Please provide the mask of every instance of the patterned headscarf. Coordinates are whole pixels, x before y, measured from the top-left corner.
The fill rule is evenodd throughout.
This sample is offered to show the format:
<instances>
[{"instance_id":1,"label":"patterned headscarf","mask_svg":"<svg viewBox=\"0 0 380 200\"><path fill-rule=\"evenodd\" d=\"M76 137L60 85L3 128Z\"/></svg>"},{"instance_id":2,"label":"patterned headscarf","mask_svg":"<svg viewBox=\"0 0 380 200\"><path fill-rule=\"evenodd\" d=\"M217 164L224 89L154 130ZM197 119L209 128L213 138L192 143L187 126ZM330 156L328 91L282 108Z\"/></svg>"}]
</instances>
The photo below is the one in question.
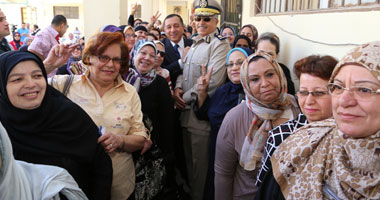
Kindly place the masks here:
<instances>
[{"instance_id":1,"label":"patterned headscarf","mask_svg":"<svg viewBox=\"0 0 380 200\"><path fill-rule=\"evenodd\" d=\"M330 82L333 82L334 79L336 75L337 75L341 68L347 64L354 64L359 65L364 67L372 73L376 79L380 81L380 41L375 41L370 43L364 44L360 46L353 49L340 60L336 66L333 72L331 77Z\"/></svg>"},{"instance_id":2,"label":"patterned headscarf","mask_svg":"<svg viewBox=\"0 0 380 200\"><path fill-rule=\"evenodd\" d=\"M240 165L246 170L254 170L259 166L262 156L262 152L264 148L268 134L267 132L274 128L272 122L280 118L286 109L291 107L293 111L293 117L297 115L299 111L295 106L292 107L291 96L287 94L287 83L283 71L276 61L269 54L263 53L259 53L249 56L242 65L240 74L241 78L240 78L246 97L246 105L255 115L247 133L247 135L242 148L240 159ZM255 61L249 62L255 58L264 59L272 65L279 78L280 88L280 92L275 100L269 104L264 103L257 99L253 93L249 84L248 73L249 64ZM257 68L261 66L253 66Z\"/></svg>"},{"instance_id":3,"label":"patterned headscarf","mask_svg":"<svg viewBox=\"0 0 380 200\"><path fill-rule=\"evenodd\" d=\"M373 134L364 138L354 138L346 137L342 131L340 131L336 123L332 118L326 120L313 123L299 129L285 140L275 152L271 159L274 177L277 180L286 199L323 199L332 197L334 195L341 199L380 199L380 130ZM376 41L353 49L340 60L334 71L330 81L332 81L342 67L347 64L354 64L362 66L368 69L380 82L380 42Z\"/></svg>"},{"instance_id":4,"label":"patterned headscarf","mask_svg":"<svg viewBox=\"0 0 380 200\"><path fill-rule=\"evenodd\" d=\"M154 42L147 40L141 39L143 40L139 40L135 45L134 50L134 62L136 62L137 56L141 49L146 46L150 46L154 49L155 53L155 55L157 55L157 48ZM141 80L140 85L143 87L149 86L155 79L156 77L156 73L153 67L152 68L148 73L144 74L139 73L141 76ZM155 57L156 60L156 56ZM152 64L153 66L153 63ZM135 66L136 68L136 65Z\"/></svg>"},{"instance_id":5,"label":"patterned headscarf","mask_svg":"<svg viewBox=\"0 0 380 200\"><path fill-rule=\"evenodd\" d=\"M242 83L247 99L248 100L256 105L261 107L265 107L270 109L283 110L283 109L287 104L288 106L288 102L286 102L287 96L287 84L285 76L282 69L277 62L271 55L264 53L258 52L260 53L257 53L253 54L246 59L242 65L241 70L241 75L240 73ZM279 78L280 86L280 93L277 99L273 102L269 104L265 104L253 96L255 95L251 92L251 89L249 83L248 72L249 64L251 60L256 58L257 57L262 58L269 62L273 67Z\"/></svg>"}]
</instances>

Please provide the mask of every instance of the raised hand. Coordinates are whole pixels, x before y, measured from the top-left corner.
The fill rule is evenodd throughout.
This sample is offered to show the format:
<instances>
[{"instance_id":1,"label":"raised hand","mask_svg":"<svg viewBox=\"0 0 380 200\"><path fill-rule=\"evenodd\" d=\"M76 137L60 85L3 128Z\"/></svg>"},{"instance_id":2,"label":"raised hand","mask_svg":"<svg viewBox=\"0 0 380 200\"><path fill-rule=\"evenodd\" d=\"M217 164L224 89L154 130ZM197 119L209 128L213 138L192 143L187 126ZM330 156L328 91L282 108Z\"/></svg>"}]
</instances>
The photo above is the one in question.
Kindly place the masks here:
<instances>
[{"instance_id":1,"label":"raised hand","mask_svg":"<svg viewBox=\"0 0 380 200\"><path fill-rule=\"evenodd\" d=\"M44 63L47 73L49 73L56 68L61 66L65 64L67 62L71 55L71 53L79 44L72 45L66 44L58 44L54 46L53 47L50 51L47 57L44 61Z\"/></svg>"},{"instance_id":2,"label":"raised hand","mask_svg":"<svg viewBox=\"0 0 380 200\"><path fill-rule=\"evenodd\" d=\"M133 5L131 9L131 14L134 15L136 11L138 5L136 1L136 4Z\"/></svg>"},{"instance_id":3,"label":"raised hand","mask_svg":"<svg viewBox=\"0 0 380 200\"><path fill-rule=\"evenodd\" d=\"M154 24L158 19L161 15L161 12L160 14L158 10L155 15L152 16L150 20L152 20L150 22L152 23L150 24Z\"/></svg>"},{"instance_id":4,"label":"raised hand","mask_svg":"<svg viewBox=\"0 0 380 200\"><path fill-rule=\"evenodd\" d=\"M202 106L204 101L207 97L208 93L207 95L208 88L210 81L213 69L213 67L210 67L210 71L206 72L206 68L204 64L202 64L202 75L198 78L197 83L198 100L198 104L200 108Z\"/></svg>"}]
</instances>

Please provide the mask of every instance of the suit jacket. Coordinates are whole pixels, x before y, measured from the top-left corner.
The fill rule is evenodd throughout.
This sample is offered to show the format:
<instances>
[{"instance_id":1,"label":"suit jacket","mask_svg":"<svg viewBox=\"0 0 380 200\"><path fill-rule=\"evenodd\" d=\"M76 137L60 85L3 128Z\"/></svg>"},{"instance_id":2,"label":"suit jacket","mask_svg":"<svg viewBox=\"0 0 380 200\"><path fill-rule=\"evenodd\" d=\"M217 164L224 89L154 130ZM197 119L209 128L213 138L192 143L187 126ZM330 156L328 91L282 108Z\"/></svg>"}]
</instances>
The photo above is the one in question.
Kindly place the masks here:
<instances>
[{"instance_id":1,"label":"suit jacket","mask_svg":"<svg viewBox=\"0 0 380 200\"><path fill-rule=\"evenodd\" d=\"M165 50L166 54L164 60L162 64L162 67L168 70L169 70L170 74L171 81L173 85L173 88L175 88L175 84L178 76L181 74L182 74L182 70L178 62L178 59L180 59L175 52L174 48L171 43L171 41L167 38L166 38L162 40L162 41L165 46ZM193 42L193 40L184 38L184 47L191 46Z\"/></svg>"}]
</instances>

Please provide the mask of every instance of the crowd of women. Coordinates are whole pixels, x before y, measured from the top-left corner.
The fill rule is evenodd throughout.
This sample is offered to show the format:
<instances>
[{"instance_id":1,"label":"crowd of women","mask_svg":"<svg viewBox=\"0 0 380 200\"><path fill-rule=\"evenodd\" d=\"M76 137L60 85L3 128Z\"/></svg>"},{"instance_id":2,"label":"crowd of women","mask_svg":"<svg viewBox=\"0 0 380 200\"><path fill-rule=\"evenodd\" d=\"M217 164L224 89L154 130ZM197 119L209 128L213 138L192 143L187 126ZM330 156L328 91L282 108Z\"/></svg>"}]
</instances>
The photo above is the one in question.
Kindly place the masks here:
<instances>
[{"instance_id":1,"label":"crowd of women","mask_svg":"<svg viewBox=\"0 0 380 200\"><path fill-rule=\"evenodd\" d=\"M103 25L84 45L55 45L44 62L28 51L12 51L0 55L0 121L4 128L0 127L0 199L10 199L16 193L18 199L188 199L186 188L186 176L181 177L176 166L181 157L176 148L176 143L175 110L170 72L162 66L166 52L165 45L156 37L161 37L161 30L134 24L126 26ZM198 83L194 112L199 120L208 120L211 125L208 171L203 199L380 199L380 107L376 106L380 99L380 42L371 42L354 48L338 61L329 55L310 55L297 61L294 65L294 72L299 81L299 91L295 90L290 71L285 65L277 62L280 46L280 38L273 33L259 33L253 25L248 24L240 28L239 33L232 26L222 26L220 34L228 40L232 48L225 57L225 68L228 78L223 86L219 87L211 97L207 92L212 70L207 71L203 66ZM59 72L49 80L46 76L57 67ZM153 31L149 40L148 35L149 28ZM180 188L182 178L185 186Z\"/></svg>"}]
</instances>

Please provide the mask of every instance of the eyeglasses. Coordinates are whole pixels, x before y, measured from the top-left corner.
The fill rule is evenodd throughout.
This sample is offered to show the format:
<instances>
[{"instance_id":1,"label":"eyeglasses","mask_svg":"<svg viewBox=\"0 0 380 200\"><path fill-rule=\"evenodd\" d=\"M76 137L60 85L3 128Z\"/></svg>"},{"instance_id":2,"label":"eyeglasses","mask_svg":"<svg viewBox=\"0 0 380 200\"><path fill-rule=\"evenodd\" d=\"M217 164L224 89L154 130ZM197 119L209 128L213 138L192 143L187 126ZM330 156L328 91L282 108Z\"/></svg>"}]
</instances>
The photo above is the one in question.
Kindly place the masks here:
<instances>
[{"instance_id":1,"label":"eyeglasses","mask_svg":"<svg viewBox=\"0 0 380 200\"><path fill-rule=\"evenodd\" d=\"M79 47L78 47L73 50L81 51L81 48Z\"/></svg>"},{"instance_id":2,"label":"eyeglasses","mask_svg":"<svg viewBox=\"0 0 380 200\"><path fill-rule=\"evenodd\" d=\"M16 35L13 37L20 37L20 35Z\"/></svg>"},{"instance_id":3,"label":"eyeglasses","mask_svg":"<svg viewBox=\"0 0 380 200\"><path fill-rule=\"evenodd\" d=\"M348 91L356 97L354 98L363 99L368 98L374 94L380 94L380 89L374 90L368 87L362 86L353 86L350 88L346 88L338 84L333 83L329 83L327 87L328 87L330 94L334 95L338 95L342 94L346 89Z\"/></svg>"},{"instance_id":4,"label":"eyeglasses","mask_svg":"<svg viewBox=\"0 0 380 200\"><path fill-rule=\"evenodd\" d=\"M137 35L131 34L125 34L125 36L124 34L125 38L137 37L135 36Z\"/></svg>"},{"instance_id":5,"label":"eyeglasses","mask_svg":"<svg viewBox=\"0 0 380 200\"><path fill-rule=\"evenodd\" d=\"M226 37L230 36L231 37L235 35L232 33L225 33L221 35L224 37Z\"/></svg>"},{"instance_id":6,"label":"eyeglasses","mask_svg":"<svg viewBox=\"0 0 380 200\"><path fill-rule=\"evenodd\" d=\"M211 17L203 17L197 16L195 19L195 21L199 22L200 21L203 19L204 22L208 22L211 21Z\"/></svg>"},{"instance_id":7,"label":"eyeglasses","mask_svg":"<svg viewBox=\"0 0 380 200\"><path fill-rule=\"evenodd\" d=\"M114 58L110 58L109 56L103 55L99 55L98 57L99 61L105 64L109 62L111 60L112 60L114 65L120 65L122 62L121 58L116 57Z\"/></svg>"},{"instance_id":8,"label":"eyeglasses","mask_svg":"<svg viewBox=\"0 0 380 200\"><path fill-rule=\"evenodd\" d=\"M233 67L234 65L239 66L241 66L244 61L238 61L235 63L231 63L225 64L225 67L230 68L228 67Z\"/></svg>"},{"instance_id":9,"label":"eyeglasses","mask_svg":"<svg viewBox=\"0 0 380 200\"><path fill-rule=\"evenodd\" d=\"M161 57L165 57L166 53L163 51L157 50L157 55L160 55Z\"/></svg>"},{"instance_id":10,"label":"eyeglasses","mask_svg":"<svg viewBox=\"0 0 380 200\"><path fill-rule=\"evenodd\" d=\"M313 97L321 97L325 95L328 95L328 91L314 91L310 92L305 90L303 91L298 91L298 93L297 93L299 97L305 97L309 96L310 93Z\"/></svg>"}]
</instances>

